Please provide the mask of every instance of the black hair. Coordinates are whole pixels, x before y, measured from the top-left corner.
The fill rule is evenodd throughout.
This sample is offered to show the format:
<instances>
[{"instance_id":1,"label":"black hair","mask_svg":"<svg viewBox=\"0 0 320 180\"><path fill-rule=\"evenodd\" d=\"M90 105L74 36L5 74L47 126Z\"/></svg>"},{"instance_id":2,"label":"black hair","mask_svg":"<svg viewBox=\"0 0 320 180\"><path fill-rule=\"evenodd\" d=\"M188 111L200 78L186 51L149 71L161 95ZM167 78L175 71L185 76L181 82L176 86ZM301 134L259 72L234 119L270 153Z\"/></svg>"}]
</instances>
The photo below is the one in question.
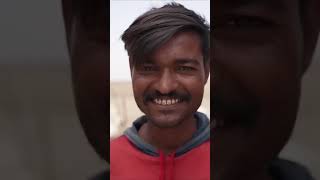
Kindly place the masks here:
<instances>
[{"instance_id":1,"label":"black hair","mask_svg":"<svg viewBox=\"0 0 320 180\"><path fill-rule=\"evenodd\" d=\"M130 66L132 66L138 63L153 52L157 48L168 41L172 37L179 32L188 31L193 31L199 34L201 41L203 56L205 62L209 61L209 38L210 30L209 26L204 18L197 14L193 11L186 8L182 5L174 2L166 4L162 7L158 8L153 8L140 16L132 23L122 36L122 39L124 43L129 56Z\"/></svg>"}]
</instances>

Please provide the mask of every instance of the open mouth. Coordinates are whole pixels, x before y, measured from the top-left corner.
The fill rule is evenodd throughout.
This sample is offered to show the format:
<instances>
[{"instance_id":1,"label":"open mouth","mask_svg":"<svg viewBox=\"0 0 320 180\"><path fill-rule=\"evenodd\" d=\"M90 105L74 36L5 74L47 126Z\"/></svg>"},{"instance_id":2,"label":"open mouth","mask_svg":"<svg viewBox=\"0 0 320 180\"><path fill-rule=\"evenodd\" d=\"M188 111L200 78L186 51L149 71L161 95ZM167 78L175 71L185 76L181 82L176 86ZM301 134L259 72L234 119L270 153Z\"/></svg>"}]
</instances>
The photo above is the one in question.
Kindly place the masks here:
<instances>
[{"instance_id":1,"label":"open mouth","mask_svg":"<svg viewBox=\"0 0 320 180\"><path fill-rule=\"evenodd\" d=\"M211 126L214 129L228 129L241 128L245 128L245 129L253 127L255 123L260 111L260 106L256 103L255 103L227 104L221 101L219 102L213 103L213 116Z\"/></svg>"},{"instance_id":2,"label":"open mouth","mask_svg":"<svg viewBox=\"0 0 320 180\"><path fill-rule=\"evenodd\" d=\"M256 119L256 114L250 113L252 114L243 114L241 117L240 114L236 114L239 116L230 115L226 117L224 116L214 116L212 121L211 124L211 128L214 129L222 129L241 128L245 128L245 129L254 127Z\"/></svg>"},{"instance_id":3,"label":"open mouth","mask_svg":"<svg viewBox=\"0 0 320 180\"><path fill-rule=\"evenodd\" d=\"M167 106L174 105L179 103L183 101L182 100L177 98L156 98L151 101L158 105Z\"/></svg>"}]
</instances>

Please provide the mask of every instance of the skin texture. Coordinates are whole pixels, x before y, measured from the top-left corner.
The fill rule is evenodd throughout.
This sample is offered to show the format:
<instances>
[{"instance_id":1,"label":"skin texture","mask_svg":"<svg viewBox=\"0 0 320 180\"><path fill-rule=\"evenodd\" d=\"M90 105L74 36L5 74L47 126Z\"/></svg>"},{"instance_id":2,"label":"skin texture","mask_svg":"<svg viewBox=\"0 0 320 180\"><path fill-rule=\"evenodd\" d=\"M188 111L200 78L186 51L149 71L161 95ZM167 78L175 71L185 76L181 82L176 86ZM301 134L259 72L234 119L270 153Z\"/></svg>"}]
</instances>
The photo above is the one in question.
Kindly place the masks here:
<instances>
[{"instance_id":1,"label":"skin texture","mask_svg":"<svg viewBox=\"0 0 320 180\"><path fill-rule=\"evenodd\" d=\"M109 161L109 141L109 132L107 124L109 121L107 117L107 97L109 89L109 43L107 35L107 28L106 5L106 1L79 1L63 0L62 2L64 19L65 23L67 43L70 56L72 73L73 87L77 111L81 124L90 143L96 151L104 160Z\"/></svg>"},{"instance_id":2,"label":"skin texture","mask_svg":"<svg viewBox=\"0 0 320 180\"><path fill-rule=\"evenodd\" d=\"M191 138L196 129L196 122L192 114L197 111L202 101L204 89L209 73L209 64L204 64L201 48L201 42L198 34L194 32L180 32L174 36L167 42L154 51L145 61L132 67L132 84L135 99L140 110L145 113L148 119L147 123L142 127L139 133L143 139L166 152L173 151ZM177 98L183 101L173 105L159 105L154 102L155 98L163 99L164 98L175 99Z\"/></svg>"},{"instance_id":3,"label":"skin texture","mask_svg":"<svg viewBox=\"0 0 320 180\"><path fill-rule=\"evenodd\" d=\"M268 163L278 155L290 137L295 123L299 102L302 77L310 63L319 30L319 25L313 17L319 17L315 7L320 7L318 2L312 0L305 7L308 11L300 11L300 4L296 1L289 0L267 1L260 0L256 1L246 1L216 0L213 10L213 47L211 53L213 60L213 94L213 115L219 122L224 121L225 127L217 128L212 131L213 141L212 171L213 179L221 180L242 179L272 179L267 170Z\"/></svg>"}]
</instances>

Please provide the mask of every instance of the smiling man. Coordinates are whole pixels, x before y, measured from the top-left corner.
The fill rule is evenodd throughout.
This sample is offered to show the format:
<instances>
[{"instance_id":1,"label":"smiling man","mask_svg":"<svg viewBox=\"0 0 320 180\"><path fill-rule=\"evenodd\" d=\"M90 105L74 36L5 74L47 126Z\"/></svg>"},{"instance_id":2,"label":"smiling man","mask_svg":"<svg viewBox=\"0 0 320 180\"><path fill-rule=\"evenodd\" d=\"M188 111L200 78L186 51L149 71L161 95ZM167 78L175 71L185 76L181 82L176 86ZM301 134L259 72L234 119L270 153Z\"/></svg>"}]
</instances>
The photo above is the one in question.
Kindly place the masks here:
<instances>
[{"instance_id":1,"label":"smiling man","mask_svg":"<svg viewBox=\"0 0 320 180\"><path fill-rule=\"evenodd\" d=\"M307 0L303 1L295 0L215 0L213 8L213 47L212 51L213 63L213 111L215 128L213 136L214 148L212 171L215 180L272 180L303 180L312 178L306 169L294 162L278 159L278 155L289 139L295 123L298 110L302 79L310 64L319 32L319 18L320 6L318 0Z\"/></svg>"},{"instance_id":2,"label":"smiling man","mask_svg":"<svg viewBox=\"0 0 320 180\"><path fill-rule=\"evenodd\" d=\"M209 26L203 18L180 4L172 3L159 8L154 8L137 18L124 33L122 36L129 58L134 96L138 106L145 115L137 119L131 128L127 129L123 135L111 142L110 157L111 179L146 179L150 180L157 179L185 179L210 179L210 135L209 120L206 115L197 111L202 101L204 90L209 74Z\"/></svg>"}]
</instances>

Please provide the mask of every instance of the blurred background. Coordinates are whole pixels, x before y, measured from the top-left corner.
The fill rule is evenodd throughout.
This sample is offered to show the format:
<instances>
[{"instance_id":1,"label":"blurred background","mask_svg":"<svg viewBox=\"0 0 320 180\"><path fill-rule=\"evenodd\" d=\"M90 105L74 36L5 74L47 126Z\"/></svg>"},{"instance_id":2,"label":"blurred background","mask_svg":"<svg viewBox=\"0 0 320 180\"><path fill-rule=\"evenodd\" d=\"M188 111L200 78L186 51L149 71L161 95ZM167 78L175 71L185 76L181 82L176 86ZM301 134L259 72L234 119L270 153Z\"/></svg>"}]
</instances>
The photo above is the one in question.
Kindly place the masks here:
<instances>
[{"instance_id":1,"label":"blurred background","mask_svg":"<svg viewBox=\"0 0 320 180\"><path fill-rule=\"evenodd\" d=\"M320 37L318 37L318 41L315 54L314 53L313 62L308 71L305 75L303 80L300 107L296 124L293 134L291 139L280 155L288 159L294 160L301 163L305 165L309 168L316 179L320 179L320 140L319 142L320 133L319 129L320 125L320 64Z\"/></svg>"},{"instance_id":2,"label":"blurred background","mask_svg":"<svg viewBox=\"0 0 320 180\"><path fill-rule=\"evenodd\" d=\"M74 105L71 84L69 63L65 43L60 1L23 0L1 0L0 5L0 179L50 180L85 179L105 169L106 165L99 159L88 143L78 121ZM320 100L320 48L318 44L314 61L304 80L301 106L297 123L292 139L280 155L297 161L309 167L316 179L320 179L320 144L318 138L320 134L319 130L320 120L319 104ZM134 110L135 104L131 94L131 87L129 82L121 78L115 78L110 84L111 96L110 108L111 115L122 123L121 127L127 127L125 119L133 119L141 112ZM122 60L117 56L110 55L112 60L117 59L122 63L127 63L127 59ZM204 101L204 107L202 111L208 110L209 102ZM121 10L122 16L130 18L128 12ZM121 133L121 129L115 128L112 133ZM119 42L121 33L119 30L119 35L115 36ZM206 12L205 8L199 12ZM129 67L123 64L122 68ZM206 93L210 92L207 88Z\"/></svg>"},{"instance_id":3,"label":"blurred background","mask_svg":"<svg viewBox=\"0 0 320 180\"><path fill-rule=\"evenodd\" d=\"M16 180L20 179L29 180L85 180L107 168L106 166L97 156L87 141L78 120L72 95L69 61L66 48L60 0L51 1L33 0L0 0L0 7L0 180Z\"/></svg>"}]
</instances>

